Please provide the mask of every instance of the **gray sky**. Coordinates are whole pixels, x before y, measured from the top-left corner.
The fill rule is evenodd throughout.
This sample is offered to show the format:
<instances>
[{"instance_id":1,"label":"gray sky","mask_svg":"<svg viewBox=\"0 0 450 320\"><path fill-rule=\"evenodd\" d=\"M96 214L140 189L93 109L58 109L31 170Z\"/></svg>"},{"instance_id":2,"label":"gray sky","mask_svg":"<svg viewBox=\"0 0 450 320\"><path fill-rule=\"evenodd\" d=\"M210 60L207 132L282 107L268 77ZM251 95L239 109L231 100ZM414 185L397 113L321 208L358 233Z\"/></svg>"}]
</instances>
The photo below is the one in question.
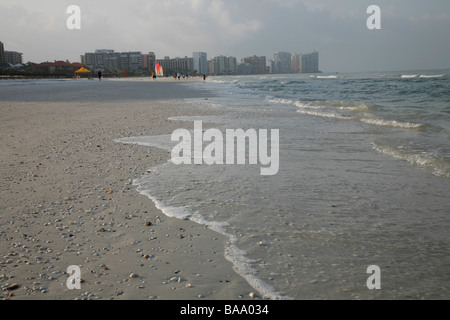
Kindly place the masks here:
<instances>
[{"instance_id":1,"label":"gray sky","mask_svg":"<svg viewBox=\"0 0 450 320\"><path fill-rule=\"evenodd\" d=\"M320 52L320 69L325 72L378 71L450 68L450 0L232 0L129 0L125 1L105 0L0 0L0 39L4 44L6 50L23 52L25 61L37 62L59 60L79 61L81 54L99 49L113 49L117 51L154 51L159 59L165 56L191 56L194 51L206 51L209 57L219 54L236 56L239 60L243 57L256 54L272 58L275 51L302 52L306 53L315 50ZM65 12L69 5L78 5L81 9L81 30L69 30L65 24L69 15ZM365 24L370 15L366 13L368 6L374 4L381 8L381 30L369 30Z\"/></svg>"}]
</instances>

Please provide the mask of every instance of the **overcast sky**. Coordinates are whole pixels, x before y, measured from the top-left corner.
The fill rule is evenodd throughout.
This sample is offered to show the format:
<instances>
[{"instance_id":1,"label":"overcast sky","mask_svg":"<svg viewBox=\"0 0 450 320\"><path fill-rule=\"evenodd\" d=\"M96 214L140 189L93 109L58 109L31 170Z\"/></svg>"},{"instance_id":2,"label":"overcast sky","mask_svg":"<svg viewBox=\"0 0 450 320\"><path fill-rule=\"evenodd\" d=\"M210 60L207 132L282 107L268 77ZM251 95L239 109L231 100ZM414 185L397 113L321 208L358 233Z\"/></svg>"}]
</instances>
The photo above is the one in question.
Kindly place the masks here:
<instances>
[{"instance_id":1,"label":"overcast sky","mask_svg":"<svg viewBox=\"0 0 450 320\"><path fill-rule=\"evenodd\" d=\"M217 54L230 55L240 58L256 54L272 58L275 51L305 53L317 50L320 55L320 69L326 72L377 71L450 68L450 0L232 0L18 0L0 0L0 39L6 50L23 52L24 62L37 62L59 60L80 61L80 55L98 49L113 49L118 52L127 51L155 52L158 58L191 56L194 51L206 51L209 58ZM69 30L65 24L69 15L65 12L69 5L78 5L81 9L81 30ZM378 5L381 9L381 30L369 30L365 23L370 16L366 11L370 5Z\"/></svg>"}]
</instances>

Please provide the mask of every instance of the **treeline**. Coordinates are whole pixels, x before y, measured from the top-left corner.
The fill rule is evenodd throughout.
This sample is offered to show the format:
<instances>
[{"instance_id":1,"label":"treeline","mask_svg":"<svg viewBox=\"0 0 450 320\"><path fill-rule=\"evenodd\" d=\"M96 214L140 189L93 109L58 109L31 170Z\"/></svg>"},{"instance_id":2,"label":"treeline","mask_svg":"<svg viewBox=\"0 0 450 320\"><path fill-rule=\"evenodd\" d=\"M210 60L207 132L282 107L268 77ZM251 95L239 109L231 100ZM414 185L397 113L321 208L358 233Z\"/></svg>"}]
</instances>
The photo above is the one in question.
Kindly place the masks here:
<instances>
[{"instance_id":1,"label":"treeline","mask_svg":"<svg viewBox=\"0 0 450 320\"><path fill-rule=\"evenodd\" d=\"M66 70L59 70L53 73L43 70L39 68L35 68L36 63L31 62L19 67L12 67L8 64L0 64L0 78L51 78L70 77L74 77L74 73Z\"/></svg>"},{"instance_id":2,"label":"treeline","mask_svg":"<svg viewBox=\"0 0 450 320\"><path fill-rule=\"evenodd\" d=\"M78 77L85 78L92 78L97 76L97 73L93 71L94 72L83 74L75 74L74 71L76 69L67 68L55 69L51 70L48 68L38 68L36 63L29 62L22 66L18 66L12 67L8 64L0 64L0 79L33 78L74 78ZM102 73L104 77L125 77L142 76L142 74L138 74L134 72L128 72L120 70L103 70ZM143 74L150 76L150 72L149 74Z\"/></svg>"}]
</instances>

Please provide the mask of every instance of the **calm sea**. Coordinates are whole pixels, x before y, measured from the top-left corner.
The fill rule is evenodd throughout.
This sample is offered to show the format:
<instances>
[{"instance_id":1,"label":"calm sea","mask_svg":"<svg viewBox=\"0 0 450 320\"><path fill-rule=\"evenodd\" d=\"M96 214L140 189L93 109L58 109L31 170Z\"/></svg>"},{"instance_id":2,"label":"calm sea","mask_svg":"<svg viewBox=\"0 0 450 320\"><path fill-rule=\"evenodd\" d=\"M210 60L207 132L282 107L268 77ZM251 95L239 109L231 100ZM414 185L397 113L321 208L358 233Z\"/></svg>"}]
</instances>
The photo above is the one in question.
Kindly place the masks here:
<instances>
[{"instance_id":1,"label":"calm sea","mask_svg":"<svg viewBox=\"0 0 450 320\"><path fill-rule=\"evenodd\" d=\"M415 72L360 73L356 74L280 75L222 77L209 77L205 86L217 93L217 97L205 99L185 99L186 104L204 110L218 111L224 115L205 117L187 116L171 119L180 122L180 127L193 131L193 120L203 120L203 126L216 128L225 133L225 129L279 129L279 172L272 176L260 176L260 165L175 165L169 162L134 181L139 191L149 196L167 215L194 220L227 235L229 240L224 255L233 262L236 270L263 295L273 298L318 299L450 299L450 70L425 70ZM170 136L132 137L119 141L171 149ZM366 284L371 274L366 271L371 264L380 267L381 290L370 290Z\"/></svg>"}]
</instances>

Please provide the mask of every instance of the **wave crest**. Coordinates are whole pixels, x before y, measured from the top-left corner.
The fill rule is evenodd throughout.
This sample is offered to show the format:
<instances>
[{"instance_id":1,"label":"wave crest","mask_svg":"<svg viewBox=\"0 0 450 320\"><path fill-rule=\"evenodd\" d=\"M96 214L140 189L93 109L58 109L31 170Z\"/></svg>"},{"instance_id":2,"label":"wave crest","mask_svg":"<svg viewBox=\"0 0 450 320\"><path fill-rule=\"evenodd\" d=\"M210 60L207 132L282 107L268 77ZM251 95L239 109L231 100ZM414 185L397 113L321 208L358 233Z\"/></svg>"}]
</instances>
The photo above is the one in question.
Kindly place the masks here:
<instances>
[{"instance_id":1,"label":"wave crest","mask_svg":"<svg viewBox=\"0 0 450 320\"><path fill-rule=\"evenodd\" d=\"M391 146L380 144L374 143L374 149L379 152L383 154L387 155L400 160L406 161L412 165L432 169L435 176L446 178L450 178L450 162L447 160L437 158L427 154L421 153L416 153L410 152Z\"/></svg>"},{"instance_id":2,"label":"wave crest","mask_svg":"<svg viewBox=\"0 0 450 320\"><path fill-rule=\"evenodd\" d=\"M404 122L400 122L395 120L375 119L365 118L361 118L360 121L366 123L374 125L383 126L406 129L416 129L420 128L424 126L424 124L418 123Z\"/></svg>"},{"instance_id":3,"label":"wave crest","mask_svg":"<svg viewBox=\"0 0 450 320\"><path fill-rule=\"evenodd\" d=\"M373 125L391 127L405 129L417 129L421 128L425 125L421 123L403 122L395 120L388 120L380 118L371 118L369 111L376 107L355 101L320 101L306 102L298 100L298 101L287 99L275 99L271 98L265 100L271 103L283 104L296 106L298 108L297 113L305 114L313 116L346 120L353 120L362 122Z\"/></svg>"},{"instance_id":4,"label":"wave crest","mask_svg":"<svg viewBox=\"0 0 450 320\"><path fill-rule=\"evenodd\" d=\"M417 78L439 78L446 77L446 74L427 75L426 75L416 74L405 74L400 77L404 79Z\"/></svg>"}]
</instances>

